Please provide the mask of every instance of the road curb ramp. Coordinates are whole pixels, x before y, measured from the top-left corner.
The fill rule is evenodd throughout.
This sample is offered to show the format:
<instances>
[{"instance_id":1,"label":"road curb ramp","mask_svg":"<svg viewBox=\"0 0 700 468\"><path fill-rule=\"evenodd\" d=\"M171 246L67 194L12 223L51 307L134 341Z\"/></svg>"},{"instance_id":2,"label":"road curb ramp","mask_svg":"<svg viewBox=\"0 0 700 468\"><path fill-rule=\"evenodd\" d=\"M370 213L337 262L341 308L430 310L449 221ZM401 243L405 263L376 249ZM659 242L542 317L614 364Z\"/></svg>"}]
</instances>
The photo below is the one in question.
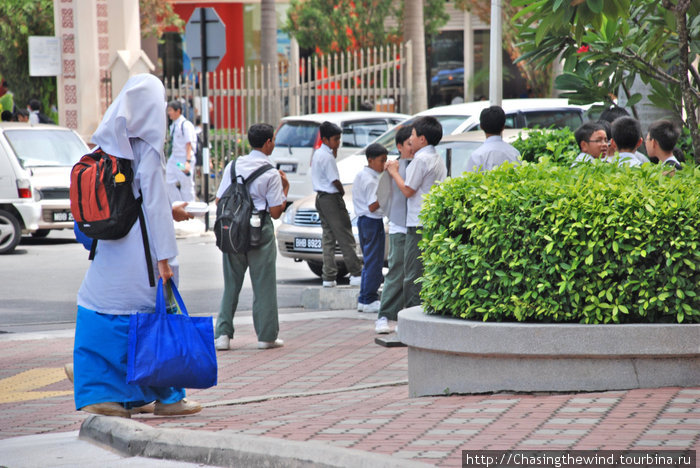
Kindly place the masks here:
<instances>
[{"instance_id":1,"label":"road curb ramp","mask_svg":"<svg viewBox=\"0 0 700 468\"><path fill-rule=\"evenodd\" d=\"M173 460L226 467L255 466L294 468L310 467L321 468L349 467L360 468L421 468L431 466L426 464L384 455L370 453L330 445L314 441L308 442L292 441L267 437L258 437L223 431L216 432L179 429L157 429L133 420L91 414L81 425L79 438L108 446L126 455Z\"/></svg>"}]
</instances>

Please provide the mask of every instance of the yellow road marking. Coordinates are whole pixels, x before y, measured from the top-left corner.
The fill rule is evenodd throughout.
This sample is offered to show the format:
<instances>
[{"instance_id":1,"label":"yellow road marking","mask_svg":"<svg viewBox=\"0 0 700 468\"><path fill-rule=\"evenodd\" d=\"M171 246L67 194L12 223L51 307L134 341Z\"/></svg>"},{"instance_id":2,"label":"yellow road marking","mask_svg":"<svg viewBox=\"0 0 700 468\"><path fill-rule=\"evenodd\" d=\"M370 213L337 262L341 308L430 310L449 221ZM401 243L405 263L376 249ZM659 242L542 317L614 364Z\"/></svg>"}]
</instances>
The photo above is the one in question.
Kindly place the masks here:
<instances>
[{"instance_id":1,"label":"yellow road marking","mask_svg":"<svg viewBox=\"0 0 700 468\"><path fill-rule=\"evenodd\" d=\"M22 372L14 376L0 380L0 404L5 403L9 403L60 396L71 395L73 391L35 391L38 389L58 382L66 378L63 368L38 368Z\"/></svg>"}]
</instances>

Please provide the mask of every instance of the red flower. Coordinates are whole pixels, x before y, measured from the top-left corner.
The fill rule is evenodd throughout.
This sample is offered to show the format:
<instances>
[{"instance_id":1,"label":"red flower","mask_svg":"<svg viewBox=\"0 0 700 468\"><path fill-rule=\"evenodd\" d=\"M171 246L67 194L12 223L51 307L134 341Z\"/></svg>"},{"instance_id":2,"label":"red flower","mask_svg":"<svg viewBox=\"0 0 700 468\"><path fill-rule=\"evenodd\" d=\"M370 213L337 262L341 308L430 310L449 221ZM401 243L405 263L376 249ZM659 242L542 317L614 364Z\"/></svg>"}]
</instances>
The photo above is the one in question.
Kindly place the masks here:
<instances>
[{"instance_id":1,"label":"red flower","mask_svg":"<svg viewBox=\"0 0 700 468\"><path fill-rule=\"evenodd\" d=\"M577 51L578 54L589 52L590 49L588 45L582 45Z\"/></svg>"}]
</instances>

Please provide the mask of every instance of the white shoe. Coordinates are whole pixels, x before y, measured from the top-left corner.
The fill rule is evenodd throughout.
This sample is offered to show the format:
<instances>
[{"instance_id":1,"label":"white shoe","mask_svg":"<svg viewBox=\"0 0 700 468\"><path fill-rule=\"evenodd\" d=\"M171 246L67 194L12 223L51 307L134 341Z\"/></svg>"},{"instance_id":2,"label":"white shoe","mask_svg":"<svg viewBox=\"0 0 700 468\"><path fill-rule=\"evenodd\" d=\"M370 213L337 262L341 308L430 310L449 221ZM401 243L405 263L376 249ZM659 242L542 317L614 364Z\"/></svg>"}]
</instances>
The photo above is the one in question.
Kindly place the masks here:
<instances>
[{"instance_id":1,"label":"white shoe","mask_svg":"<svg viewBox=\"0 0 700 468\"><path fill-rule=\"evenodd\" d=\"M273 342L267 342L259 341L257 345L258 349L269 349L282 347L284 345L284 341L281 339L277 339Z\"/></svg>"},{"instance_id":2,"label":"white shoe","mask_svg":"<svg viewBox=\"0 0 700 468\"><path fill-rule=\"evenodd\" d=\"M387 318L385 317L380 317L375 323L375 332L378 334L387 334L391 332L391 328L389 327Z\"/></svg>"},{"instance_id":3,"label":"white shoe","mask_svg":"<svg viewBox=\"0 0 700 468\"><path fill-rule=\"evenodd\" d=\"M336 282L335 280L331 281L325 281L324 279L323 283L323 287L326 288L331 288L335 287L337 283Z\"/></svg>"},{"instance_id":4,"label":"white shoe","mask_svg":"<svg viewBox=\"0 0 700 468\"><path fill-rule=\"evenodd\" d=\"M360 312L364 312L364 310L365 304L358 302L357 305L357 311Z\"/></svg>"},{"instance_id":5,"label":"white shoe","mask_svg":"<svg viewBox=\"0 0 700 468\"><path fill-rule=\"evenodd\" d=\"M366 313L378 313L380 309L381 304L382 303L378 300L369 304L365 304L363 308L363 312Z\"/></svg>"},{"instance_id":6,"label":"white shoe","mask_svg":"<svg viewBox=\"0 0 700 468\"><path fill-rule=\"evenodd\" d=\"M215 346L216 350L229 350L230 348L230 338L226 335L222 335L215 339Z\"/></svg>"},{"instance_id":7,"label":"white shoe","mask_svg":"<svg viewBox=\"0 0 700 468\"><path fill-rule=\"evenodd\" d=\"M352 286L361 286L361 276L352 276L351 274L349 281L349 285Z\"/></svg>"}]
</instances>

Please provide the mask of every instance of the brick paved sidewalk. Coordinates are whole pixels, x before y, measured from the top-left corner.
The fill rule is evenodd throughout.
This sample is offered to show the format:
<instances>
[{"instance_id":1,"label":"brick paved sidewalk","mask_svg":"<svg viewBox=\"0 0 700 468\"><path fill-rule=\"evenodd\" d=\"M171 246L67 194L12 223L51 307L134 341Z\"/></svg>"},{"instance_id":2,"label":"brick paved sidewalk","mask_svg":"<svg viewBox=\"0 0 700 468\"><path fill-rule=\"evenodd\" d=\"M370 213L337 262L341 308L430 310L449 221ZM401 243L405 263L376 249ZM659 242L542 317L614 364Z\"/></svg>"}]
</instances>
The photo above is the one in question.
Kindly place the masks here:
<instances>
[{"instance_id":1,"label":"brick paved sidewalk","mask_svg":"<svg viewBox=\"0 0 700 468\"><path fill-rule=\"evenodd\" d=\"M153 427L229 432L300 441L316 441L363 451L386 454L442 466L461 466L461 449L660 449L700 449L700 388L687 389L671 388L575 394L497 394L461 396L408 398L406 379L406 348L384 348L374 344L373 322L351 318L281 321L284 348L262 351L255 349L256 340L251 325L238 325L232 351L219 352L219 385L211 389L188 391L188 396L204 404L202 413L180 418L141 416L134 418ZM71 386L62 376L62 365L71 359L72 338L57 337L18 341L0 340L0 354L3 364L0 374L0 439L24 435L77 430L86 416L73 410Z\"/></svg>"}]
</instances>

